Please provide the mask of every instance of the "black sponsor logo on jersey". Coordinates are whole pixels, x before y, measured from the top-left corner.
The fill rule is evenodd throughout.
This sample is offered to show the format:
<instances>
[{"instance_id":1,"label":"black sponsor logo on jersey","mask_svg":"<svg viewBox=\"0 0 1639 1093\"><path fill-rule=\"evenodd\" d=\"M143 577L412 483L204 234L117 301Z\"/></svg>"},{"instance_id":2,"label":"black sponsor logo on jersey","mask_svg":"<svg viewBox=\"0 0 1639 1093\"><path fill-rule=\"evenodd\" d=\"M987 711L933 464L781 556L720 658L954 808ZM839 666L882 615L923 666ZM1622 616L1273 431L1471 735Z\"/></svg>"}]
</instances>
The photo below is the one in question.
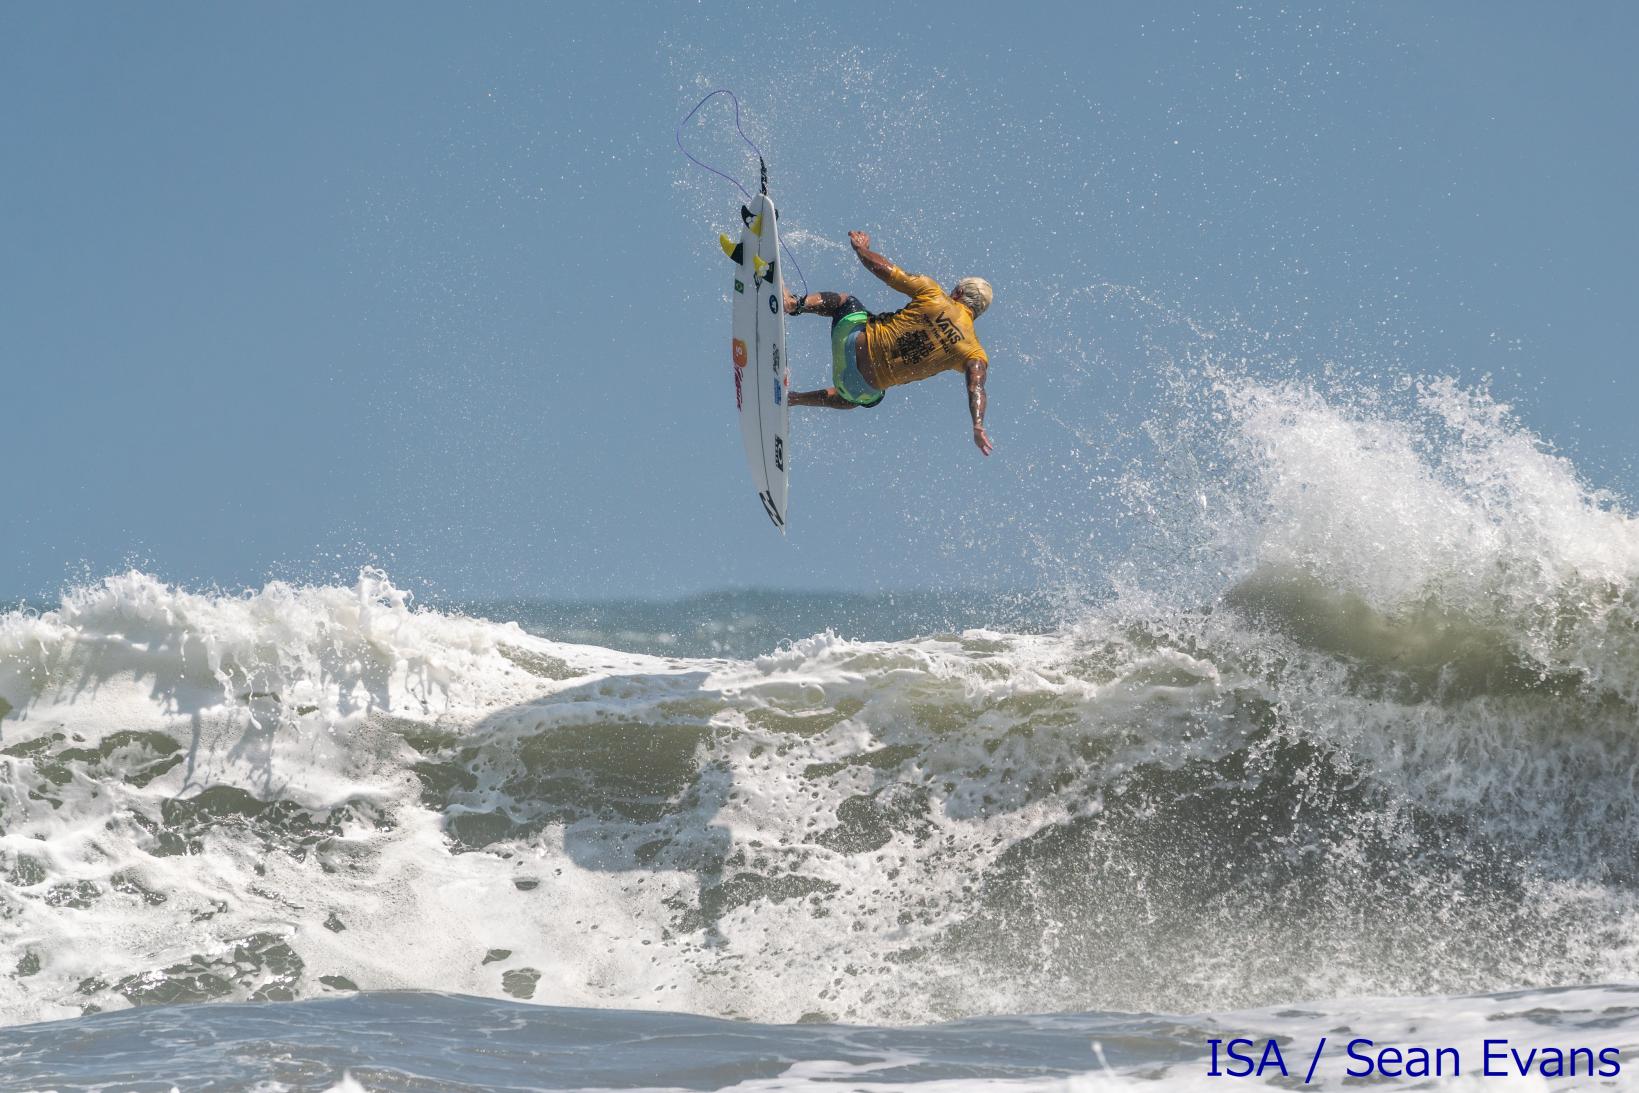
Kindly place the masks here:
<instances>
[{"instance_id":1,"label":"black sponsor logo on jersey","mask_svg":"<svg viewBox=\"0 0 1639 1093\"><path fill-rule=\"evenodd\" d=\"M947 349L964 340L964 335L954 322L947 316L941 315L934 318L934 325L937 337L942 348Z\"/></svg>"},{"instance_id":2,"label":"black sponsor logo on jersey","mask_svg":"<svg viewBox=\"0 0 1639 1093\"><path fill-rule=\"evenodd\" d=\"M929 356L933 350L933 345L926 331L922 330L911 330L900 336L896 343L897 354L909 365L919 364Z\"/></svg>"}]
</instances>

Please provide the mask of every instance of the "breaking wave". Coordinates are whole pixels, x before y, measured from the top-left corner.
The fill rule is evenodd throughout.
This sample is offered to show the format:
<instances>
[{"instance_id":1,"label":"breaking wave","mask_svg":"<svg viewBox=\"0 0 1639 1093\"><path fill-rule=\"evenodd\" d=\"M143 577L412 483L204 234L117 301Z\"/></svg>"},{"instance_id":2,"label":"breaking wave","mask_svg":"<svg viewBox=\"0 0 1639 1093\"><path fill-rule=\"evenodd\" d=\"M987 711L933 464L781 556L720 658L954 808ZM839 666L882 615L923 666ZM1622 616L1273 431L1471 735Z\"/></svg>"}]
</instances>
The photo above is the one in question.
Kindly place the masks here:
<instances>
[{"instance_id":1,"label":"breaking wave","mask_svg":"<svg viewBox=\"0 0 1639 1093\"><path fill-rule=\"evenodd\" d=\"M657 1008L776 1021L916 1022L989 1013L1110 1010L1209 1011L1351 995L1430 995L1639 978L1635 712L1639 699L1639 537L1633 518L1487 396L1441 380L1374 398L1208 373L1198 415L1168 431L1167 474L1123 483L1152 552L1113 572L1118 591L1046 634L979 628L886 642L822 632L747 658L657 656L568 643L506 623L421 608L374 570L348 588L273 584L245 594L189 592L135 571L66 592L56 609L0 618L0 946L17 957L0 992L0 1021L22 1023L147 1002L304 997L354 989L425 988L570 1005Z\"/></svg>"}]
</instances>

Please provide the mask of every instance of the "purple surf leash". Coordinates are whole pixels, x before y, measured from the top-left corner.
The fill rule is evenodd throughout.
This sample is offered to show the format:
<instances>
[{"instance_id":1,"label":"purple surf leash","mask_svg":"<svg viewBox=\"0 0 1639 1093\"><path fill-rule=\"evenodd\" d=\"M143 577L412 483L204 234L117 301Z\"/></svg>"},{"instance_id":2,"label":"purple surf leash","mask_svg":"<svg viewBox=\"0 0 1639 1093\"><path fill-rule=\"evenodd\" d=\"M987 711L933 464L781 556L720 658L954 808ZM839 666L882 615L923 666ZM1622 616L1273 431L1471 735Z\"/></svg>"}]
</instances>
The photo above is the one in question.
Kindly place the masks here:
<instances>
[{"instance_id":1,"label":"purple surf leash","mask_svg":"<svg viewBox=\"0 0 1639 1093\"><path fill-rule=\"evenodd\" d=\"M679 121L674 131L677 148L688 160L703 169L733 184L742 194L749 203L754 195L736 178L693 156L682 143L681 128L690 121L710 99L718 95L727 95L734 105L734 124L739 136L758 158L763 192L767 190L767 173L766 162L758 146L745 133L741 124L741 110L739 100L733 91L725 88L719 88L708 93ZM805 275L791 250L782 238L781 248L801 281L804 296L809 295Z\"/></svg>"}]
</instances>

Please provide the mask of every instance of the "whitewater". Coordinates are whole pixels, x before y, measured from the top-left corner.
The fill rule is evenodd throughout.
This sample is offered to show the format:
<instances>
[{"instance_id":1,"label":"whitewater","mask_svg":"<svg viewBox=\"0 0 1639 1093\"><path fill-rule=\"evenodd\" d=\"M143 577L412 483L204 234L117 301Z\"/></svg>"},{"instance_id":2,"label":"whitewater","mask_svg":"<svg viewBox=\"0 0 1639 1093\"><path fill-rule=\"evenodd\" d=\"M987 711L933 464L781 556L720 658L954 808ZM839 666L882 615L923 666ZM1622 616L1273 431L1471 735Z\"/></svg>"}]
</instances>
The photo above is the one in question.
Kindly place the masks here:
<instances>
[{"instance_id":1,"label":"whitewater","mask_svg":"<svg viewBox=\"0 0 1639 1093\"><path fill-rule=\"evenodd\" d=\"M0 619L0 1021L0 1052L18 1082L79 1066L78 1087L95 1088L158 1041L151 1086L313 1088L389 1070L440 1088L881 1085L1200 1088L1209 1038L1247 1035L1301 1045L1344 1027L1388 1044L1466 1036L1509 1035L1518 1043L1639 1047L1639 861L1635 854L1639 671L1639 525L1489 394L1436 378L1377 389L1200 369L1157 473L1119 483L1148 538L1097 596L1058 601L1028 626L1001 611L944 628L895 612L785 635L754 649L543 625L418 604L377 569L348 584L191 591L135 570L71 588L48 610L17 608ZM191 1037L250 1044L230 1064L180 1049ZM1535 1072L1515 1088L1586 1088L1597 1082ZM472 1071L479 1042L516 1066Z\"/></svg>"}]
</instances>

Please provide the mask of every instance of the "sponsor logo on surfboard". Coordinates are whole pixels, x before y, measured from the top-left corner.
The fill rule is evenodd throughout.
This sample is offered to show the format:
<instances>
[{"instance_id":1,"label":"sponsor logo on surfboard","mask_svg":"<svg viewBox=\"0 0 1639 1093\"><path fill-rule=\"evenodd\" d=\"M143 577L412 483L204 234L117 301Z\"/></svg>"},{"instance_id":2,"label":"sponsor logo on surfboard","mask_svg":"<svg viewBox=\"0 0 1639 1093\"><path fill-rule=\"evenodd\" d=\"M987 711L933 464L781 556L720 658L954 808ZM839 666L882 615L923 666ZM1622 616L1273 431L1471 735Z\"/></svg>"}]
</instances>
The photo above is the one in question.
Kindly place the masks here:
<instances>
[{"instance_id":1,"label":"sponsor logo on surfboard","mask_svg":"<svg viewBox=\"0 0 1639 1093\"><path fill-rule=\"evenodd\" d=\"M768 304L771 314L778 314L778 307L775 296L771 295L768 298Z\"/></svg>"},{"instance_id":2,"label":"sponsor logo on surfboard","mask_svg":"<svg viewBox=\"0 0 1639 1093\"><path fill-rule=\"evenodd\" d=\"M734 283L735 292L744 294L744 284L742 280L736 279Z\"/></svg>"},{"instance_id":3,"label":"sponsor logo on surfboard","mask_svg":"<svg viewBox=\"0 0 1639 1093\"><path fill-rule=\"evenodd\" d=\"M777 470L784 471L783 452L783 437L776 436L774 446L774 462Z\"/></svg>"},{"instance_id":4,"label":"sponsor logo on surfboard","mask_svg":"<svg viewBox=\"0 0 1639 1093\"><path fill-rule=\"evenodd\" d=\"M737 409L743 410L743 375L748 359L747 347L744 340L736 338L732 340L732 352L734 367L734 377L736 404Z\"/></svg>"}]
</instances>

